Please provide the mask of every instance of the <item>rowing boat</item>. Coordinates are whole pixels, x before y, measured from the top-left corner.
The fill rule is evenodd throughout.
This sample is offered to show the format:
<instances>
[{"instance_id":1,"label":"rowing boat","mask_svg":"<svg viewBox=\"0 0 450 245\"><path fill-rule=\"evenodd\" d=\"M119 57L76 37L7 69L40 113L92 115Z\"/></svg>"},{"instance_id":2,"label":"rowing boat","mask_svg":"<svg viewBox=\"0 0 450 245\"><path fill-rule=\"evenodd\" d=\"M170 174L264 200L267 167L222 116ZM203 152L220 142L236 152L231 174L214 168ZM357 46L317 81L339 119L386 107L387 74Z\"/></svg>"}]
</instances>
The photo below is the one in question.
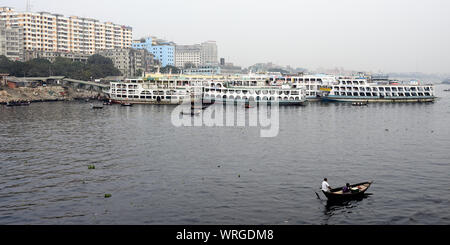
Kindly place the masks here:
<instances>
[{"instance_id":1,"label":"rowing boat","mask_svg":"<svg viewBox=\"0 0 450 245\"><path fill-rule=\"evenodd\" d=\"M332 189L328 192L322 191L327 198L331 201L342 201L355 199L363 197L365 192L367 191L373 182L374 181L369 181L371 182L364 182L356 184L350 185L350 191L345 193L343 191L343 187L336 188Z\"/></svg>"}]
</instances>

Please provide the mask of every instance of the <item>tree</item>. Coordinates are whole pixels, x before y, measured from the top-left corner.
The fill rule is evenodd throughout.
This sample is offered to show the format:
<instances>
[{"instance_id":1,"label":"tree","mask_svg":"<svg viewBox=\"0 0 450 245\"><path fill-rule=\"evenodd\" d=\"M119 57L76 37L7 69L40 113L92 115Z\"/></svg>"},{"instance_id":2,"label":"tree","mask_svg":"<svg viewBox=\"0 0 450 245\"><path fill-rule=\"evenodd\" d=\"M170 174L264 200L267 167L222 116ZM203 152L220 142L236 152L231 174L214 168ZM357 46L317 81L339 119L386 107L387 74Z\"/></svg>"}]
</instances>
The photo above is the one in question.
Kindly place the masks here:
<instances>
[{"instance_id":1,"label":"tree","mask_svg":"<svg viewBox=\"0 0 450 245\"><path fill-rule=\"evenodd\" d=\"M184 69L196 68L196 65L194 63L188 62L184 64Z\"/></svg>"},{"instance_id":2,"label":"tree","mask_svg":"<svg viewBox=\"0 0 450 245\"><path fill-rule=\"evenodd\" d=\"M164 74L173 73L171 74L176 74L180 73L180 69L176 67L171 65L168 65L166 66L162 68L161 68L160 72Z\"/></svg>"},{"instance_id":3,"label":"tree","mask_svg":"<svg viewBox=\"0 0 450 245\"><path fill-rule=\"evenodd\" d=\"M87 63L83 63L78 61L74 61L65 58L57 57L53 63L45 59L34 59L26 62L14 61L10 61L6 56L0 56L0 73L7 73L13 76L21 77L26 76L44 77L52 75L55 76L63 76L80 80L88 80L106 77L107 76L117 76L122 74L118 69L114 67L112 60L99 55L90 56Z\"/></svg>"}]
</instances>

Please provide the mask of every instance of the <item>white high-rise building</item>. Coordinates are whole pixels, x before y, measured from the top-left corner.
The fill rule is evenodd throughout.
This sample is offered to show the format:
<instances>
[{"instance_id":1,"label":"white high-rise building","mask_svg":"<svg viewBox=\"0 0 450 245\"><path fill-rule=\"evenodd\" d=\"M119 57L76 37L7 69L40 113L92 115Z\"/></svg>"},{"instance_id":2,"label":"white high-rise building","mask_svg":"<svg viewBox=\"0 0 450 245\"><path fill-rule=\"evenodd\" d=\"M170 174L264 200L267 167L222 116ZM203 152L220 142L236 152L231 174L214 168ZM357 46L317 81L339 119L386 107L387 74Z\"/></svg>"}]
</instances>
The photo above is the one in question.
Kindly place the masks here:
<instances>
[{"instance_id":1,"label":"white high-rise building","mask_svg":"<svg viewBox=\"0 0 450 245\"><path fill-rule=\"evenodd\" d=\"M218 50L217 45L215 41L208 41L201 44L202 48L202 65L218 65Z\"/></svg>"},{"instance_id":2,"label":"white high-rise building","mask_svg":"<svg viewBox=\"0 0 450 245\"><path fill-rule=\"evenodd\" d=\"M8 58L12 60L23 60L23 30L17 27L7 27L4 21L0 21L0 55L6 56Z\"/></svg>"},{"instance_id":3,"label":"white high-rise building","mask_svg":"<svg viewBox=\"0 0 450 245\"><path fill-rule=\"evenodd\" d=\"M201 65L202 63L202 52L201 45L195 44L197 45L177 45L175 48L175 66L183 68L186 64L191 64L197 67Z\"/></svg>"},{"instance_id":4,"label":"white high-rise building","mask_svg":"<svg viewBox=\"0 0 450 245\"><path fill-rule=\"evenodd\" d=\"M31 12L16 12L13 8L5 7L0 7L0 20L5 21L7 27L19 27L23 29L23 41L24 49L30 51L68 52L88 54L95 54L96 50L104 49L123 48L127 48L131 47L132 41L132 28L127 26L114 24L109 22L102 23L95 19L83 18L75 16L65 17L61 15L44 12L35 13Z\"/></svg>"},{"instance_id":5,"label":"white high-rise building","mask_svg":"<svg viewBox=\"0 0 450 245\"><path fill-rule=\"evenodd\" d=\"M182 68L187 64L192 64L197 67L201 66L205 66L209 65L216 66L218 65L218 61L217 46L215 41L210 41L199 44L189 45L177 45L175 49L175 66Z\"/></svg>"}]
</instances>

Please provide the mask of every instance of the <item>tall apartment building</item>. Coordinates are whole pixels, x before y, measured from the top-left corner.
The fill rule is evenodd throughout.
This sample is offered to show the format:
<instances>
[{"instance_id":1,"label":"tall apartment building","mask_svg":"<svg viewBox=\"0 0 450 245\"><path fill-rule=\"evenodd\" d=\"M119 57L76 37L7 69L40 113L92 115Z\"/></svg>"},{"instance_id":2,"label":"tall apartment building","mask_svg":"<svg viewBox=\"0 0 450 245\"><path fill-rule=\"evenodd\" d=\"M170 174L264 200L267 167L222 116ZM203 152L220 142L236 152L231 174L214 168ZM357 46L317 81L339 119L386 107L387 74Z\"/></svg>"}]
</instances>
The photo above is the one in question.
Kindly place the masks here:
<instances>
[{"instance_id":1,"label":"tall apartment building","mask_svg":"<svg viewBox=\"0 0 450 245\"><path fill-rule=\"evenodd\" d=\"M201 44L202 46L202 53L203 65L218 65L218 50L217 45L215 41L208 41Z\"/></svg>"},{"instance_id":2,"label":"tall apartment building","mask_svg":"<svg viewBox=\"0 0 450 245\"><path fill-rule=\"evenodd\" d=\"M216 42L212 41L208 41L200 44L188 45L177 45L175 49L175 66L182 68L189 63L193 64L198 67L203 66L218 66L218 60L217 47Z\"/></svg>"},{"instance_id":3,"label":"tall apartment building","mask_svg":"<svg viewBox=\"0 0 450 245\"><path fill-rule=\"evenodd\" d=\"M78 16L65 17L61 15L44 12L35 13L31 12L16 12L13 8L5 7L0 7L0 20L5 21L7 27L19 27L23 29L23 44L25 50L33 51L31 50L54 52L68 52L88 54L95 54L96 51L102 49L125 48L131 47L132 41L132 28L127 26L114 24L109 22L101 22L95 19L76 17Z\"/></svg>"},{"instance_id":4,"label":"tall apartment building","mask_svg":"<svg viewBox=\"0 0 450 245\"><path fill-rule=\"evenodd\" d=\"M135 49L145 49L154 55L155 59L157 59L163 67L170 65L173 66L175 65L175 57L174 59L175 51L175 45L173 42L169 42L162 40L157 39L153 37L149 37L142 39L133 41L132 47Z\"/></svg>"},{"instance_id":5,"label":"tall apartment building","mask_svg":"<svg viewBox=\"0 0 450 245\"><path fill-rule=\"evenodd\" d=\"M197 67L201 65L202 65L202 49L201 45L197 44L195 45L176 45L175 50L175 66L178 67L183 68L188 64L192 64Z\"/></svg>"},{"instance_id":6,"label":"tall apartment building","mask_svg":"<svg viewBox=\"0 0 450 245\"><path fill-rule=\"evenodd\" d=\"M16 27L8 27L4 21L0 21L0 55L3 55L12 60L23 60L23 29Z\"/></svg>"},{"instance_id":7,"label":"tall apartment building","mask_svg":"<svg viewBox=\"0 0 450 245\"><path fill-rule=\"evenodd\" d=\"M142 75L138 73L149 72L153 67L155 63L153 54L150 53L145 49L121 48L114 49L109 49L99 50L97 53L112 60L115 67L120 70L123 76L130 77L134 77Z\"/></svg>"}]
</instances>

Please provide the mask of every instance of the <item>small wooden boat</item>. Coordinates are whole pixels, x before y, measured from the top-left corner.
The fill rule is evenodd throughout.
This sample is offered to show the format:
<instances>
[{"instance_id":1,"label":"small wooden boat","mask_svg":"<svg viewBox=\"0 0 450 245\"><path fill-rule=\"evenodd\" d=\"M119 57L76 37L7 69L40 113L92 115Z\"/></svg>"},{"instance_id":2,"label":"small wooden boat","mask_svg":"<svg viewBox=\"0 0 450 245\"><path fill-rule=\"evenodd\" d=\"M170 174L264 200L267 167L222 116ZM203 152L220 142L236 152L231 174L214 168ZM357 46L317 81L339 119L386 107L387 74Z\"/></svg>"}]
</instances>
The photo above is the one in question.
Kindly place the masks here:
<instances>
[{"instance_id":1,"label":"small wooden boat","mask_svg":"<svg viewBox=\"0 0 450 245\"><path fill-rule=\"evenodd\" d=\"M196 116L200 115L200 112L190 111L192 112L182 112L179 114L183 115L187 115Z\"/></svg>"},{"instance_id":2,"label":"small wooden boat","mask_svg":"<svg viewBox=\"0 0 450 245\"><path fill-rule=\"evenodd\" d=\"M199 107L191 106L192 111L193 110L197 110L196 109L200 110L204 110L209 107L204 105L202 106L197 106Z\"/></svg>"},{"instance_id":3,"label":"small wooden boat","mask_svg":"<svg viewBox=\"0 0 450 245\"><path fill-rule=\"evenodd\" d=\"M329 201L343 201L355 199L363 197L365 192L367 191L373 182L374 181L369 181L371 182L364 182L356 184L350 185L350 192L343 193L343 187L336 188L332 189L328 192L322 191Z\"/></svg>"},{"instance_id":4,"label":"small wooden boat","mask_svg":"<svg viewBox=\"0 0 450 245\"><path fill-rule=\"evenodd\" d=\"M103 109L103 105L91 105L91 108L94 109Z\"/></svg>"},{"instance_id":5,"label":"small wooden boat","mask_svg":"<svg viewBox=\"0 0 450 245\"><path fill-rule=\"evenodd\" d=\"M28 106L32 103L28 101L26 102L8 102L7 101L6 106L10 107L15 106Z\"/></svg>"}]
</instances>

